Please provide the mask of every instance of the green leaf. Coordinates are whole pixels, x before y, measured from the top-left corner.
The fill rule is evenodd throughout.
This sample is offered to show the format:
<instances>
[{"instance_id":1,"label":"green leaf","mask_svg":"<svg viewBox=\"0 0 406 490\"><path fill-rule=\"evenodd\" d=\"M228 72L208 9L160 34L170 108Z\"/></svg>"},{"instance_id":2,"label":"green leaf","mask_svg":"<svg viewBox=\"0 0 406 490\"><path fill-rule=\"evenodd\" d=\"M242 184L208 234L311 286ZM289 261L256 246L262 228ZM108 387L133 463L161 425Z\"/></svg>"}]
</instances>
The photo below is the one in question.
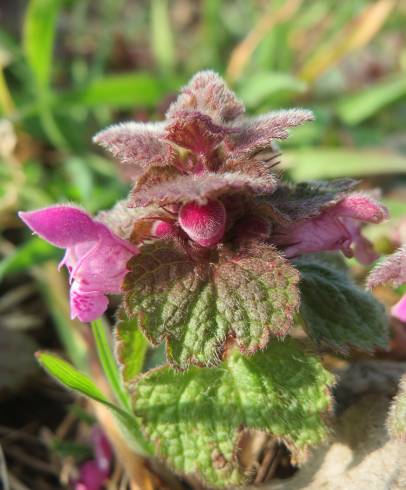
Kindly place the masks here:
<instances>
[{"instance_id":1,"label":"green leaf","mask_svg":"<svg viewBox=\"0 0 406 490\"><path fill-rule=\"evenodd\" d=\"M109 404L108 400L90 378L85 374L77 370L70 364L52 353L46 352L37 352L37 358L42 367L53 377L66 387L92 399L104 404Z\"/></svg>"},{"instance_id":2,"label":"green leaf","mask_svg":"<svg viewBox=\"0 0 406 490\"><path fill-rule=\"evenodd\" d=\"M237 92L248 108L254 108L272 96L284 94L297 94L305 92L307 86L305 82L301 81L286 73L274 72L257 72L245 78Z\"/></svg>"},{"instance_id":3,"label":"green leaf","mask_svg":"<svg viewBox=\"0 0 406 490\"><path fill-rule=\"evenodd\" d=\"M387 105L392 103L401 97L406 95L406 78L404 73L399 77L389 79L367 88L358 93L346 97L337 103L337 112L339 116L346 124L355 125L370 117Z\"/></svg>"},{"instance_id":4,"label":"green leaf","mask_svg":"<svg viewBox=\"0 0 406 490\"><path fill-rule=\"evenodd\" d=\"M301 273L300 289L301 295L301 303L300 312L309 335L316 344L326 344L339 351L346 352L350 346L367 351L371 351L377 347L386 348L388 343L388 323L384 308L371 294L358 287L343 270L335 267L333 261L327 261L314 255L296 260L295 265Z\"/></svg>"},{"instance_id":5,"label":"green leaf","mask_svg":"<svg viewBox=\"0 0 406 490\"><path fill-rule=\"evenodd\" d=\"M305 354L292 339L287 339L283 342L277 341L270 344L266 351L260 352L251 357L244 357L235 349L218 368L192 368L185 372L177 373L166 367L149 372L134 385L134 409L136 414L141 417L143 430L154 444L159 455L177 472L183 474L196 474L211 487L243 485L248 476L240 466L238 459L238 443L244 431L254 429L265 431L284 441L293 452L297 460L303 460L308 448L321 442L327 434L324 418L331 405L329 389L333 382L333 378L315 357Z\"/></svg>"},{"instance_id":6,"label":"green leaf","mask_svg":"<svg viewBox=\"0 0 406 490\"><path fill-rule=\"evenodd\" d=\"M284 168L289 169L290 173L295 181L310 180L326 178L347 177L355 177L399 173L406 173L406 157L390 151L372 150L354 150L338 148L320 148L316 150L309 148L304 148L299 150L289 150L284 153Z\"/></svg>"},{"instance_id":7,"label":"green leaf","mask_svg":"<svg viewBox=\"0 0 406 490\"><path fill-rule=\"evenodd\" d=\"M398 393L394 399L391 405L387 422L387 425L390 436L394 439L405 441L406 435L406 375L403 375L400 382L399 389Z\"/></svg>"},{"instance_id":8,"label":"green leaf","mask_svg":"<svg viewBox=\"0 0 406 490\"><path fill-rule=\"evenodd\" d=\"M53 101L53 105L59 107L69 106L92 107L105 107L124 108L137 106L146 107L154 107L158 103L165 92L166 88L158 78L146 73L139 72L135 73L128 73L117 75L113 75L91 81L86 87L69 92L62 93L55 97Z\"/></svg>"},{"instance_id":9,"label":"green leaf","mask_svg":"<svg viewBox=\"0 0 406 490\"><path fill-rule=\"evenodd\" d=\"M61 3L61 0L30 0L24 22L23 45L28 62L35 77L38 88L41 90L47 89L49 85L52 68L52 54L54 43L56 24Z\"/></svg>"},{"instance_id":10,"label":"green leaf","mask_svg":"<svg viewBox=\"0 0 406 490\"><path fill-rule=\"evenodd\" d=\"M129 320L121 309L118 314L118 321L115 327L116 357L121 367L121 373L124 384L134 379L142 370L149 343L137 325L137 319Z\"/></svg>"},{"instance_id":11,"label":"green leaf","mask_svg":"<svg viewBox=\"0 0 406 490\"><path fill-rule=\"evenodd\" d=\"M30 239L5 258L0 261L0 281L8 274L24 271L28 268L54 258L60 255L60 251L53 246L38 237L35 237Z\"/></svg>"},{"instance_id":12,"label":"green leaf","mask_svg":"<svg viewBox=\"0 0 406 490\"><path fill-rule=\"evenodd\" d=\"M128 395L122 385L118 367L112 353L111 347L107 336L106 327L101 319L91 322L92 331L95 342L100 363L104 373L114 394L116 399L123 408L130 408L130 404Z\"/></svg>"},{"instance_id":13,"label":"green leaf","mask_svg":"<svg viewBox=\"0 0 406 490\"><path fill-rule=\"evenodd\" d=\"M271 335L284 336L291 325L299 302L296 285L298 281L297 271L270 246L263 245L251 248L240 254L223 253L206 261L196 262L171 242L161 241L143 247L141 253L129 262L130 272L124 280L124 298L126 313L131 318L138 318L140 327L153 345L157 345L166 339L168 360L176 368L187 368L190 364L203 365L217 364L227 336L234 335L242 352L253 353L266 346Z\"/></svg>"},{"instance_id":14,"label":"green leaf","mask_svg":"<svg viewBox=\"0 0 406 490\"><path fill-rule=\"evenodd\" d=\"M41 365L47 372L64 386L104 405L114 414L121 428L127 437L127 441L134 449L137 452L145 454L150 452L150 448L143 438L139 426L138 420L131 414L111 403L88 376L74 368L72 365L55 355L48 352L39 352L36 354L38 360Z\"/></svg>"}]
</instances>

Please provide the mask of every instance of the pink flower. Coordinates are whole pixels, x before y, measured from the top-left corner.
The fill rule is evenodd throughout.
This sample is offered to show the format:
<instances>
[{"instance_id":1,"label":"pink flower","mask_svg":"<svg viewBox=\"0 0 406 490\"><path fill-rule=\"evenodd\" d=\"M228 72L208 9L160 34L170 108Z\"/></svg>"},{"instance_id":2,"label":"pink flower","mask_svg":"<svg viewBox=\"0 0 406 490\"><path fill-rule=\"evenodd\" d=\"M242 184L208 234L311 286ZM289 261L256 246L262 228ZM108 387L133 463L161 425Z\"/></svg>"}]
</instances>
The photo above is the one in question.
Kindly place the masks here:
<instances>
[{"instance_id":1,"label":"pink flower","mask_svg":"<svg viewBox=\"0 0 406 490\"><path fill-rule=\"evenodd\" d=\"M92 438L93 450L95 458L87 461L81 466L79 478L74 483L74 490L101 490L108 477L110 472L113 455L112 449L109 442L103 432L98 427L94 427L92 434Z\"/></svg>"},{"instance_id":2,"label":"pink flower","mask_svg":"<svg viewBox=\"0 0 406 490\"><path fill-rule=\"evenodd\" d=\"M386 209L369 196L361 193L354 193L344 198L336 204L322 211L316 216L304 219L285 225L277 225L271 237L271 241L283 250L288 259L304 254L325 251L341 250L348 257L356 257L362 264L367 264L377 258L371 243L361 234L362 223L379 223L388 216Z\"/></svg>"},{"instance_id":3,"label":"pink flower","mask_svg":"<svg viewBox=\"0 0 406 490\"><path fill-rule=\"evenodd\" d=\"M397 318L401 321L405 323L406 323L406 293L401 299L400 301L399 301L393 306L391 310L392 316L396 317Z\"/></svg>"},{"instance_id":4,"label":"pink flower","mask_svg":"<svg viewBox=\"0 0 406 490\"><path fill-rule=\"evenodd\" d=\"M119 293L122 280L127 271L126 264L130 258L138 253L138 249L126 241L113 234L105 225L95 220L85 212L78 208L70 205L60 205L29 212L20 212L19 216L32 231L59 248L66 248L66 253L59 266L65 265L69 269L71 288L70 295L71 319L78 317L83 322L89 322L101 316L107 308L108 304L106 294L112 294Z\"/></svg>"}]
</instances>

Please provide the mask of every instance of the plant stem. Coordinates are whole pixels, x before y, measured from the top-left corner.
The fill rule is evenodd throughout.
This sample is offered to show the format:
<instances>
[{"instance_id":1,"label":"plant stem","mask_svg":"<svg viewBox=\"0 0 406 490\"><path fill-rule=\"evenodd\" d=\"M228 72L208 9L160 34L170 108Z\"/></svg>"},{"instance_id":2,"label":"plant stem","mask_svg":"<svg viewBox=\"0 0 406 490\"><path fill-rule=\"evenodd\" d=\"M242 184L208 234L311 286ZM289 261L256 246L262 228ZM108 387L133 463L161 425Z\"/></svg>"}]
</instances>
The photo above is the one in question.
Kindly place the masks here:
<instances>
[{"instance_id":1,"label":"plant stem","mask_svg":"<svg viewBox=\"0 0 406 490\"><path fill-rule=\"evenodd\" d=\"M100 362L104 373L107 379L115 397L122 407L128 410L131 410L131 405L129 397L122 385L120 374L115 360L113 356L109 341L107 337L106 328L104 322L100 319L91 322L91 326Z\"/></svg>"}]
</instances>

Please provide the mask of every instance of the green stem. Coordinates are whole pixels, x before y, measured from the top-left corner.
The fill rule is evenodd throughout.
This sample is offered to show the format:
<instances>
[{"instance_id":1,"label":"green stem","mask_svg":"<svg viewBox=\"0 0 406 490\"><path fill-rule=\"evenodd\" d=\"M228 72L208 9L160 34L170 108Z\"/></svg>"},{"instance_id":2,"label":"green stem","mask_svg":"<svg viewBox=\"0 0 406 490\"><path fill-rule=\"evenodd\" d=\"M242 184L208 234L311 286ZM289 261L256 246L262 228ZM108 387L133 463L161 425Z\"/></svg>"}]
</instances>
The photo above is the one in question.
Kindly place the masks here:
<instances>
[{"instance_id":1,"label":"green stem","mask_svg":"<svg viewBox=\"0 0 406 490\"><path fill-rule=\"evenodd\" d=\"M131 404L129 396L123 387L121 380L120 373L115 360L113 356L109 341L108 340L105 326L102 320L99 319L92 322L91 325L92 331L96 345L99 359L106 377L115 397L122 407L128 410L131 410Z\"/></svg>"}]
</instances>

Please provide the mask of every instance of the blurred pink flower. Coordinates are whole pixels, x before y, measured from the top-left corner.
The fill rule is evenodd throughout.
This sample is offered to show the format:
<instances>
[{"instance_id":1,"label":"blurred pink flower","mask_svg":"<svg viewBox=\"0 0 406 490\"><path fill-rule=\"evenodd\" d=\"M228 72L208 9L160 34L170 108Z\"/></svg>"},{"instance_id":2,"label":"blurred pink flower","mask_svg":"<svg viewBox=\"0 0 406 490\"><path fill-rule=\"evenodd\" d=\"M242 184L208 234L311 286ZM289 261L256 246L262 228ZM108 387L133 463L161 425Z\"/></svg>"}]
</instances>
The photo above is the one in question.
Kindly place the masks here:
<instances>
[{"instance_id":1,"label":"blurred pink flower","mask_svg":"<svg viewBox=\"0 0 406 490\"><path fill-rule=\"evenodd\" d=\"M120 292L121 283L127 270L126 264L130 258L138 253L138 249L126 241L113 234L105 225L95 220L83 210L70 205L60 205L29 212L20 212L19 216L32 231L59 248L66 248L66 253L59 266L65 265L69 269L71 288L70 295L71 319L78 317L83 322L89 322L101 316L107 308L108 304L107 294L114 294Z\"/></svg>"},{"instance_id":2,"label":"blurred pink flower","mask_svg":"<svg viewBox=\"0 0 406 490\"><path fill-rule=\"evenodd\" d=\"M81 467L79 477L74 483L74 490L101 490L110 473L111 465L113 454L111 446L108 440L100 428L96 426L92 432L92 440L93 450L95 459L86 461Z\"/></svg>"},{"instance_id":3,"label":"blurred pink flower","mask_svg":"<svg viewBox=\"0 0 406 490\"><path fill-rule=\"evenodd\" d=\"M271 241L280 248L284 250L286 257L293 258L303 254L325 251L341 250L348 257L356 257L362 264L367 264L378 258L371 244L361 233L362 223L378 223L387 218L388 214L386 208L367 195L360 193L353 193L343 199L333 206L324 210L317 216L300 220L286 225L277 225L272 233Z\"/></svg>"}]
</instances>

